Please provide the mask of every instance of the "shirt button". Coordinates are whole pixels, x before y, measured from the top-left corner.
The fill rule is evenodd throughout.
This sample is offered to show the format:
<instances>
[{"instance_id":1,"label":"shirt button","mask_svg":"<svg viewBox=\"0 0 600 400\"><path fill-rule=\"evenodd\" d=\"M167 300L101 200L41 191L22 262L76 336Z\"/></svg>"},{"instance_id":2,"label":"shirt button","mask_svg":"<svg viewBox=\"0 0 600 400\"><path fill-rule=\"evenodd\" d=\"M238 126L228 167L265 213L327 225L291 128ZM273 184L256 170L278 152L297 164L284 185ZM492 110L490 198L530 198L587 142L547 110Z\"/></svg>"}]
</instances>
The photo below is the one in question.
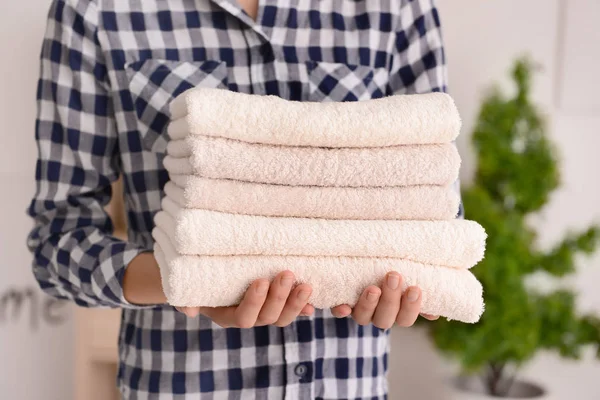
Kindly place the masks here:
<instances>
[{"instance_id":1,"label":"shirt button","mask_svg":"<svg viewBox=\"0 0 600 400\"><path fill-rule=\"evenodd\" d=\"M297 376L302 377L306 375L308 371L308 367L304 364L298 364L295 368L295 370L294 371Z\"/></svg>"}]
</instances>

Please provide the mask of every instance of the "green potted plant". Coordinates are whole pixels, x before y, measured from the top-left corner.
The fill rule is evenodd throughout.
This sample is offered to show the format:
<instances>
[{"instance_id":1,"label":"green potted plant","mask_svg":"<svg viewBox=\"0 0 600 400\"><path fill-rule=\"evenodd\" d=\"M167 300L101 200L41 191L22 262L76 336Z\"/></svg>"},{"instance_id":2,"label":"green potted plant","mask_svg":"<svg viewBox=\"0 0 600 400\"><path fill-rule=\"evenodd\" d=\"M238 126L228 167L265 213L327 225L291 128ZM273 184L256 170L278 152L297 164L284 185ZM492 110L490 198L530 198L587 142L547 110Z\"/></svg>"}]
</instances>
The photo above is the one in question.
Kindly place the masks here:
<instances>
[{"instance_id":1,"label":"green potted plant","mask_svg":"<svg viewBox=\"0 0 600 400\"><path fill-rule=\"evenodd\" d=\"M520 59L514 66L511 74L517 89L514 97L508 97L496 90L487 96L482 105L472 139L478 162L473 183L462 192L467 218L480 222L488 232L488 239L485 259L472 270L483 285L486 310L480 322L472 325L441 320L432 325L431 334L436 347L444 354L458 361L463 373L457 382L461 390L471 391L460 398L486 399L491 397L518 398L546 398L543 388L519 380L517 375L519 368L541 350L557 351L562 357L577 358L584 345L595 345L600 357L600 318L592 315L578 315L575 305L575 293L566 289L543 293L527 282L532 273L542 272L558 278L574 272L576 255L593 253L597 246L600 233L598 226L593 226L583 232L569 234L549 251L541 251L536 246L536 231L527 224L527 217L541 209L547 203L550 193L559 186L559 173L556 150L545 134L544 119L530 100L532 65L527 59Z\"/></svg>"}]
</instances>

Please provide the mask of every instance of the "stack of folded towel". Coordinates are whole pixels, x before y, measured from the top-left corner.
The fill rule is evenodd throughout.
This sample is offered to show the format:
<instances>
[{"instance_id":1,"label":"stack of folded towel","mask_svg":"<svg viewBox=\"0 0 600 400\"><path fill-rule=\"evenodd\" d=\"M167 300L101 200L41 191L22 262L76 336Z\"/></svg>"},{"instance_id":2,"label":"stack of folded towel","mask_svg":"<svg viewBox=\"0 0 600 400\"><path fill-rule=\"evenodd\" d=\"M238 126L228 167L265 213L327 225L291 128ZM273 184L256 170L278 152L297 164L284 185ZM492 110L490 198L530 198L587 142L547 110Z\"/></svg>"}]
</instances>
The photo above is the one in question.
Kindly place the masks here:
<instances>
[{"instance_id":1,"label":"stack of folded towel","mask_svg":"<svg viewBox=\"0 0 600 400\"><path fill-rule=\"evenodd\" d=\"M319 309L342 304L354 305L367 285L378 285L388 271L397 271L404 277L404 286L417 285L423 290L422 312L467 322L476 322L483 311L482 286L468 269L483 259L486 233L477 222L456 219L460 198L453 184L458 177L460 158L453 142L460 130L460 119L451 97L441 93L396 96L359 102L329 103L290 102L276 97L248 95L216 89L195 88L182 94L170 104L169 142L164 164L170 176L160 212L155 216L155 255L160 265L164 291L170 304L177 306L227 306L237 304L252 280L272 277L284 270L293 270L298 283L309 283L314 290L309 302Z\"/></svg>"}]
</instances>

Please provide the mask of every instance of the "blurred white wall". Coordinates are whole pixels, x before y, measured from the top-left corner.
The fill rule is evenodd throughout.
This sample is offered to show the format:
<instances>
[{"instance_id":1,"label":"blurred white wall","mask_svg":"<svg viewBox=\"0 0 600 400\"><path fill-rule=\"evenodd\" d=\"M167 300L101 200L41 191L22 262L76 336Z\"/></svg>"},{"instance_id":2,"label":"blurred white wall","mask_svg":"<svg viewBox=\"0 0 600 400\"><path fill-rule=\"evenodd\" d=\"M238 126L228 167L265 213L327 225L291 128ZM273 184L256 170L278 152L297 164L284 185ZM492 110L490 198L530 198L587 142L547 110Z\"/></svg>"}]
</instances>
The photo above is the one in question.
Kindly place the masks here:
<instances>
[{"instance_id":1,"label":"blurred white wall","mask_svg":"<svg viewBox=\"0 0 600 400\"><path fill-rule=\"evenodd\" d=\"M34 130L36 81L38 73L38 58L49 0L31 0L24 2L0 1L0 77L2 90L0 94L0 126L2 142L0 149L0 181L2 185L0 203L0 308L0 399L42 400L69 400L71 391L72 327L70 308L43 295L38 289L31 272L31 257L25 246L25 238L32 223L25 213L28 201L33 193L35 158Z\"/></svg>"},{"instance_id":2,"label":"blurred white wall","mask_svg":"<svg viewBox=\"0 0 600 400\"><path fill-rule=\"evenodd\" d=\"M541 71L535 78L534 99L548 115L550 132L561 153L563 186L556 192L550 203L533 222L539 227L540 246L550 246L568 230L584 228L593 222L600 223L600 158L597 153L600 146L600 101L598 95L600 84L597 75L600 70L600 31L596 22L600 19L600 3L596 0L487 0L438 0L449 65L450 90L464 119L464 126L459 145L464 160L462 176L467 185L475 165L470 152L469 136L482 97L490 84L497 83L510 90L508 73L514 59L527 53L540 64ZM462 398L447 391L444 380L451 371L435 352L421 331L396 329L394 335L390 377L390 384L393 391L392 399L421 399L452 400ZM600 364L589 351L580 363L567 362L551 354L541 354L523 371L526 375L550 389L554 399L576 398L582 400L600 399L600 387L597 382L600 371ZM578 275L569 282L580 292L579 304L582 311L600 312L600 292L597 288L600 278L600 255L581 261Z\"/></svg>"},{"instance_id":3,"label":"blurred white wall","mask_svg":"<svg viewBox=\"0 0 600 400\"><path fill-rule=\"evenodd\" d=\"M450 68L450 86L465 121L465 131L459 143L465 161L463 175L468 180L473 164L469 154L468 137L484 89L494 81L507 83L507 71L515 57L528 52L544 67L536 80L535 98L549 114L552 133L562 152L564 184L539 220L542 244L550 244L567 229L581 227L600 217L600 180L595 176L600 169L600 158L596 153L600 143L600 101L596 94L600 88L596 75L600 67L600 31L595 27L600 15L600 3L596 0L528 0L439 0ZM37 58L48 4L48 0L30 0L26 2L0 1L0 52L5 62L0 63L0 77L3 91L0 97L0 123L4 144L0 149L0 177L5 184L0 209L0 328L0 398L31 399L69 399L71 385L72 333L69 309L56 308L36 290L32 296L24 298L22 308L16 309L14 300L7 300L14 289L27 296L27 289L36 288L30 271L30 258L23 241L31 223L23 212L33 188L35 150L33 136L35 83L38 65ZM398 330L394 332L394 349L390 359L392 399L450 399L442 380L448 372L420 330ZM600 366L589 355L580 363L567 363L553 356L541 355L527 370L528 375L547 384L561 398L571 398L575 391L579 400L600 399L600 388L593 379L600 375ZM582 268L574 284L581 290L581 309L600 311L600 291L595 287L600 280L600 256L582 263ZM49 316L45 311L49 303L52 310Z\"/></svg>"}]
</instances>

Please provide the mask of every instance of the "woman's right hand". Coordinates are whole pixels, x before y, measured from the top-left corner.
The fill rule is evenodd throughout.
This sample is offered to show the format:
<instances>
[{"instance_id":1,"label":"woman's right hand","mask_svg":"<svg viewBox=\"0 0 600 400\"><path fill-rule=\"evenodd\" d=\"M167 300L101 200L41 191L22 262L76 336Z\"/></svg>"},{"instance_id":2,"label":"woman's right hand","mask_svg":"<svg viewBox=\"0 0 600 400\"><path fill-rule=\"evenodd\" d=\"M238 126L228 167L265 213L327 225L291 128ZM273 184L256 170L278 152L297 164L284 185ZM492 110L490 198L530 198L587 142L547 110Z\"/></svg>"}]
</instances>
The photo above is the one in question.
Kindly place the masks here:
<instances>
[{"instance_id":1,"label":"woman's right hand","mask_svg":"<svg viewBox=\"0 0 600 400\"><path fill-rule=\"evenodd\" d=\"M309 284L301 284L294 288L295 275L290 271L284 271L277 275L271 283L266 279L255 280L248 289L239 305L228 307L177 307L177 310L190 317L195 317L199 315L203 315L209 318L218 325L225 328L233 327L240 328L250 328L255 326L272 325L281 327L289 325L300 315L308 316L314 312L314 307L307 302L313 290Z\"/></svg>"}]
</instances>

